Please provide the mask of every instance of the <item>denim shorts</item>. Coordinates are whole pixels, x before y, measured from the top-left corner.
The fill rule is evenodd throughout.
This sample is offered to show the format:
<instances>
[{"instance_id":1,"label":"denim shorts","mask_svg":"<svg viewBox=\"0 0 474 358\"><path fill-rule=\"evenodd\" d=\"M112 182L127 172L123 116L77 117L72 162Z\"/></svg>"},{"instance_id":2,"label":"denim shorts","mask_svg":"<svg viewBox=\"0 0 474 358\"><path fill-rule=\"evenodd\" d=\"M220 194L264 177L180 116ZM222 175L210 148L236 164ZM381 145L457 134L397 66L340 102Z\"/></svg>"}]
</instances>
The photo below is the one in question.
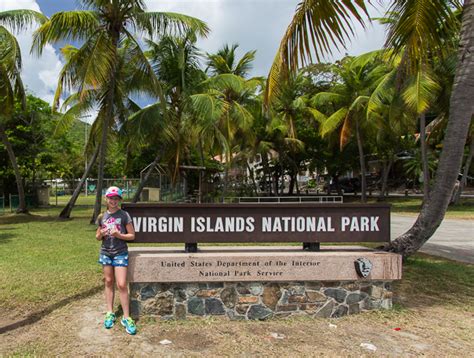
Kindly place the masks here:
<instances>
[{"instance_id":1,"label":"denim shorts","mask_svg":"<svg viewBox=\"0 0 474 358\"><path fill-rule=\"evenodd\" d=\"M116 267L128 267L128 253L123 253L115 256L111 256L103 254L101 254L100 253L98 262L103 265L106 266L106 265Z\"/></svg>"}]
</instances>

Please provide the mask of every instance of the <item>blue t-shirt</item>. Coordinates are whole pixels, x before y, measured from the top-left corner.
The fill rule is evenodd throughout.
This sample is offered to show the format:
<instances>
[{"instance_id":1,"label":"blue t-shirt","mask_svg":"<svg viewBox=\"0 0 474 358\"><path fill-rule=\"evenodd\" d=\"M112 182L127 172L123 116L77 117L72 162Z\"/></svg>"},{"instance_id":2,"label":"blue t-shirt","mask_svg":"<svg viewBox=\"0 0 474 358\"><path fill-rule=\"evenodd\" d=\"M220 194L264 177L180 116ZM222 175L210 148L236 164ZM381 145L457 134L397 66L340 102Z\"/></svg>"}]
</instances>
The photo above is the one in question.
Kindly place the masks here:
<instances>
[{"instance_id":1,"label":"blue t-shirt","mask_svg":"<svg viewBox=\"0 0 474 358\"><path fill-rule=\"evenodd\" d=\"M132 222L130 215L126 211L119 209L116 213L111 213L107 211L102 215L99 216L98 220L98 224L101 229L107 229L107 233L102 241L102 244L100 252L102 254L113 256L128 252L128 247L126 241L122 240L111 235L110 234L112 228L115 227L121 234L127 234L126 225Z\"/></svg>"}]
</instances>

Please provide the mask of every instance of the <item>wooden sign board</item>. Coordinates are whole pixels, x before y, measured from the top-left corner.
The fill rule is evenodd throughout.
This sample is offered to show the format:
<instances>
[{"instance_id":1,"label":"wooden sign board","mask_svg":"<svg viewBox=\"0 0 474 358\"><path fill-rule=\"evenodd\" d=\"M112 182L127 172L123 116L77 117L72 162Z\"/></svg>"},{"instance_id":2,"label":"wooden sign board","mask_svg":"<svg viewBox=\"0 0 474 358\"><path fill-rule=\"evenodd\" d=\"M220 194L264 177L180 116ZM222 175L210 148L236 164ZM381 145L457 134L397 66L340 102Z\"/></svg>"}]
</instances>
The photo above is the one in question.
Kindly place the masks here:
<instances>
[{"instance_id":1,"label":"wooden sign board","mask_svg":"<svg viewBox=\"0 0 474 358\"><path fill-rule=\"evenodd\" d=\"M121 207L131 215L136 233L135 243L222 243L245 242L253 243L272 242L304 242L308 243L325 242L390 242L390 205L384 204L361 205L355 204L134 204L124 203Z\"/></svg>"}]
</instances>

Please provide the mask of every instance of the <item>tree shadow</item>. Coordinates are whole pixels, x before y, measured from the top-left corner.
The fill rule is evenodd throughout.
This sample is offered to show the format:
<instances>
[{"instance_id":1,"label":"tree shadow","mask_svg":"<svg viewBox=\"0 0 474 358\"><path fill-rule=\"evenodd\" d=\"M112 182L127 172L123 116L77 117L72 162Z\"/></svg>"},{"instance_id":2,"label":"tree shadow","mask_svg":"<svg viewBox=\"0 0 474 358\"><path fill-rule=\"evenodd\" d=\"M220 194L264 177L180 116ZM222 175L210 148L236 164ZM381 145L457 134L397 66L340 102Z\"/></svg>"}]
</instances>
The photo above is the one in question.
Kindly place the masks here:
<instances>
[{"instance_id":1,"label":"tree shadow","mask_svg":"<svg viewBox=\"0 0 474 358\"><path fill-rule=\"evenodd\" d=\"M14 234L1 232L0 235L0 244L5 244L7 243L16 236ZM11 228L7 228L7 230L11 230ZM2 230L3 232L3 227Z\"/></svg>"},{"instance_id":2,"label":"tree shadow","mask_svg":"<svg viewBox=\"0 0 474 358\"><path fill-rule=\"evenodd\" d=\"M474 265L461 263L443 258L420 253L409 258L403 267L403 277L401 281L395 282L393 286L394 292L394 303L398 303L407 308L414 308L434 306L445 306L450 305L460 307L467 307L474 298Z\"/></svg>"},{"instance_id":3,"label":"tree shadow","mask_svg":"<svg viewBox=\"0 0 474 358\"><path fill-rule=\"evenodd\" d=\"M60 221L57 216L48 216L29 214L17 214L15 215L11 215L3 217L0 217L0 225L5 225L18 224L34 222L49 222Z\"/></svg>"},{"instance_id":4,"label":"tree shadow","mask_svg":"<svg viewBox=\"0 0 474 358\"><path fill-rule=\"evenodd\" d=\"M7 325L0 328L0 334L1 334L29 325L33 324L41 320L47 315L60 308L67 305L71 302L89 297L99 292L103 289L103 285L98 285L88 290L74 295L66 298L39 311L31 313L27 317L23 319Z\"/></svg>"}]
</instances>

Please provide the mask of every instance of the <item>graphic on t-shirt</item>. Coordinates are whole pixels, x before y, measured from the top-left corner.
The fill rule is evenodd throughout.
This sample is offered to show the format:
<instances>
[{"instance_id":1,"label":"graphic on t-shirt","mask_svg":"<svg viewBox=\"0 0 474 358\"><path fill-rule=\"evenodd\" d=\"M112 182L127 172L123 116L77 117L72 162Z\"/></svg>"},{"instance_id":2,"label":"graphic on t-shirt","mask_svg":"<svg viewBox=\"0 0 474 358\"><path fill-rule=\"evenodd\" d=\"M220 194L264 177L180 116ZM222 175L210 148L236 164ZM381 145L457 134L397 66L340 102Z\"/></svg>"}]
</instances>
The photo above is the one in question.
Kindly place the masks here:
<instances>
[{"instance_id":1,"label":"graphic on t-shirt","mask_svg":"<svg viewBox=\"0 0 474 358\"><path fill-rule=\"evenodd\" d=\"M111 234L112 229L115 227L118 232L121 232L121 218L118 218L110 217L105 221L104 221L102 225L102 229L107 229L106 238L108 239L113 237Z\"/></svg>"}]
</instances>

